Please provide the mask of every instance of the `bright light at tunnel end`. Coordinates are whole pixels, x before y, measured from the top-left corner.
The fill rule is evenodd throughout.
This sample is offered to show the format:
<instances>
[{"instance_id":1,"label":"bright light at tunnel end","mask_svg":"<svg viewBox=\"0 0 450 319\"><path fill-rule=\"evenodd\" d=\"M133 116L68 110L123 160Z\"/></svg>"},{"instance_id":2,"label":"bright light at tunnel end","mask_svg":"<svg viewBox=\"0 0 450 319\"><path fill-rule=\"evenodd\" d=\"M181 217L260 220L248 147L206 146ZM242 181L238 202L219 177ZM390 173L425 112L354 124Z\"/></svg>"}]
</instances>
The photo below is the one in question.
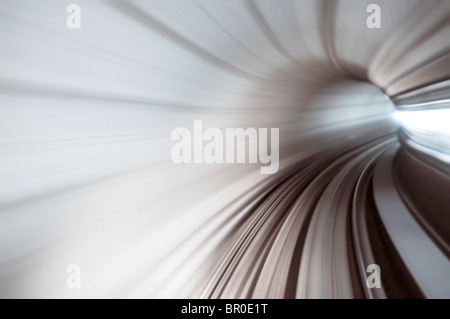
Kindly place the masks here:
<instances>
[{"instance_id":1,"label":"bright light at tunnel end","mask_svg":"<svg viewBox=\"0 0 450 319\"><path fill-rule=\"evenodd\" d=\"M396 120L404 127L410 130L418 130L429 133L445 134L450 136L450 108L448 109L418 110L416 111L395 111L393 115Z\"/></svg>"}]
</instances>

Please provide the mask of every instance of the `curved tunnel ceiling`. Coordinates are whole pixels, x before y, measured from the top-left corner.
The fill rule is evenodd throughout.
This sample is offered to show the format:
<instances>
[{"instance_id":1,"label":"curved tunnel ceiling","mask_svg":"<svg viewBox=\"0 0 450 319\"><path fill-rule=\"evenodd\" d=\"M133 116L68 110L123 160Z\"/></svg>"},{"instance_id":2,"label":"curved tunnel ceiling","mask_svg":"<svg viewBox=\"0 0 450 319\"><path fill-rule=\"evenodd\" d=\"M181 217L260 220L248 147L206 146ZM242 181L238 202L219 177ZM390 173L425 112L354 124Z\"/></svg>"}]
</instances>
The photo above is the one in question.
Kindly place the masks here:
<instances>
[{"instance_id":1,"label":"curved tunnel ceiling","mask_svg":"<svg viewBox=\"0 0 450 319\"><path fill-rule=\"evenodd\" d=\"M66 5L54 0L33 1L3 0L0 5L0 297L251 298L450 298L450 134L448 130L450 102L450 1L305 1L290 0L172 1L75 1L81 8L81 29L68 29ZM193 130L195 121L201 120L204 128L279 128L279 169L275 174L261 175L259 164L173 164L171 132L179 126ZM67 265L78 264L82 272L81 289L66 289ZM376 263L382 272L382 288L370 289L366 284L367 266ZM381 7L381 28L367 28L367 5L375 3Z\"/></svg>"}]
</instances>

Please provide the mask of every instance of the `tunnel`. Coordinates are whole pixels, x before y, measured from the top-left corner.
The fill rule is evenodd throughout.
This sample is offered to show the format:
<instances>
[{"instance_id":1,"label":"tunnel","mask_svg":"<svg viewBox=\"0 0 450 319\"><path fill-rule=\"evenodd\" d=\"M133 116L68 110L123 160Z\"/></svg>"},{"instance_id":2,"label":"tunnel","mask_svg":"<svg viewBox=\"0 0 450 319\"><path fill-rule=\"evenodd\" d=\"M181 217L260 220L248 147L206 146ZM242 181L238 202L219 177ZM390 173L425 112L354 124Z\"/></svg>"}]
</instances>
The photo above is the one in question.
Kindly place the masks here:
<instances>
[{"instance_id":1,"label":"tunnel","mask_svg":"<svg viewBox=\"0 0 450 319\"><path fill-rule=\"evenodd\" d=\"M222 1L200 0L74 0L75 7L58 0L1 0L0 5L0 298L142 298L319 299L450 298L450 2L443 0L232 0ZM181 152L185 160L173 161L177 130L192 133ZM229 129L249 133L241 139L217 140ZM270 160L277 170L262 172ZM208 144L211 158L204 159ZM73 269L80 275L73 282ZM201 122L201 133L194 125Z\"/></svg>"}]
</instances>

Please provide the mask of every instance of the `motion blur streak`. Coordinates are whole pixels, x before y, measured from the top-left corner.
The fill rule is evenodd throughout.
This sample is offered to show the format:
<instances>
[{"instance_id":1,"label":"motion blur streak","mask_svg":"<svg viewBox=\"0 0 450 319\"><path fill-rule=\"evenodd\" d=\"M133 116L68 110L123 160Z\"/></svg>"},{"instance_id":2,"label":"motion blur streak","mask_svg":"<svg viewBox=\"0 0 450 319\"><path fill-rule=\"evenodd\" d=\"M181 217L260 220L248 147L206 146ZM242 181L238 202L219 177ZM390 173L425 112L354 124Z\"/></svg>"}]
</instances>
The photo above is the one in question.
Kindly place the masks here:
<instances>
[{"instance_id":1,"label":"motion blur streak","mask_svg":"<svg viewBox=\"0 0 450 319\"><path fill-rule=\"evenodd\" d=\"M450 1L282 0L151 0L76 0L81 8L81 30L66 27L68 0L1 0L0 5L0 297L86 298L105 297L144 298L353 298L450 297L450 150L448 128L450 121ZM172 164L170 132L178 127L192 128L194 120L202 120L205 127L280 128L280 170L274 175L259 175L259 164ZM381 29L368 29L366 7L373 2L381 7ZM69 289L66 284L68 264L80 265L81 288ZM381 288L368 288L366 267L375 263L381 268ZM436 126L420 120L419 112L442 111Z\"/></svg>"}]
</instances>

